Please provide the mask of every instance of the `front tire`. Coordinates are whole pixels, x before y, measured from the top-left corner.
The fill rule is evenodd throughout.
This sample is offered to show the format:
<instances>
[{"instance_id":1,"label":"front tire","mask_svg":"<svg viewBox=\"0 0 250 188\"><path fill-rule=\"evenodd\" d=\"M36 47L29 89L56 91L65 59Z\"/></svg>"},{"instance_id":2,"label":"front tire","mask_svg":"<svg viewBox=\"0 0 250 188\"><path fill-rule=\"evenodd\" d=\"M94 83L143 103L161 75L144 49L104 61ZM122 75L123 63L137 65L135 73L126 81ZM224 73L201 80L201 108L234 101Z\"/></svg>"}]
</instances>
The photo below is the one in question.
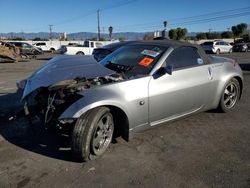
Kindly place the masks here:
<instances>
[{"instance_id":1,"label":"front tire","mask_svg":"<svg viewBox=\"0 0 250 188\"><path fill-rule=\"evenodd\" d=\"M229 112L233 110L236 104L239 99L240 95L240 87L239 83L237 79L233 78L227 83L223 90L223 91L218 108L220 112Z\"/></svg>"},{"instance_id":2,"label":"front tire","mask_svg":"<svg viewBox=\"0 0 250 188\"><path fill-rule=\"evenodd\" d=\"M220 54L220 49L217 49L216 52L216 54Z\"/></svg>"},{"instance_id":3,"label":"front tire","mask_svg":"<svg viewBox=\"0 0 250 188\"><path fill-rule=\"evenodd\" d=\"M114 123L112 114L110 113L110 109L106 107L98 107L86 113L78 119L73 130L71 146L72 150L76 157L84 161L91 160L100 156L106 151L110 143L111 143L114 130Z\"/></svg>"}]
</instances>

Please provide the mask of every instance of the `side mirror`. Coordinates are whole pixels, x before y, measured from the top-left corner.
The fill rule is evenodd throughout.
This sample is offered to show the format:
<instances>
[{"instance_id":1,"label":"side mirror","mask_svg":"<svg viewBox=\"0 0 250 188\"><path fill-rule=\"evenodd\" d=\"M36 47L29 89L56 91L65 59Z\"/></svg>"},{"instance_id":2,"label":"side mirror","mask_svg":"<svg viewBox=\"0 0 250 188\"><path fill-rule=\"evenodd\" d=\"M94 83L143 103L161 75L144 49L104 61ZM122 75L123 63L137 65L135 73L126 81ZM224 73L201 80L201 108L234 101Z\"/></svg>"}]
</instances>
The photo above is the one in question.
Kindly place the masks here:
<instances>
[{"instance_id":1,"label":"side mirror","mask_svg":"<svg viewBox=\"0 0 250 188\"><path fill-rule=\"evenodd\" d=\"M153 77L156 79L166 74L166 73L170 75L172 75L173 69L173 64L170 64L165 67L162 67L157 70Z\"/></svg>"},{"instance_id":2,"label":"side mirror","mask_svg":"<svg viewBox=\"0 0 250 188\"><path fill-rule=\"evenodd\" d=\"M167 74L172 75L173 69L174 68L173 64L171 64L167 65L164 69L165 69L165 73L169 73Z\"/></svg>"}]
</instances>

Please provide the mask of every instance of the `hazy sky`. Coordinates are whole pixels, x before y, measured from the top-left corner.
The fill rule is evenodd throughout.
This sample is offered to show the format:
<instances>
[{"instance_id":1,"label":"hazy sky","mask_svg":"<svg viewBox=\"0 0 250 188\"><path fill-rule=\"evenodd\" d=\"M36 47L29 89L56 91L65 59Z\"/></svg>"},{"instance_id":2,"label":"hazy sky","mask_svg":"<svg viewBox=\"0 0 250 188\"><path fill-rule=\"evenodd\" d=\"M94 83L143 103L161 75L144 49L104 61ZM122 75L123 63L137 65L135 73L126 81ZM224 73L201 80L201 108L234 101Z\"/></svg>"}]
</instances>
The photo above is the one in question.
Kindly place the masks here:
<instances>
[{"instance_id":1,"label":"hazy sky","mask_svg":"<svg viewBox=\"0 0 250 188\"><path fill-rule=\"evenodd\" d=\"M141 31L153 31L162 29L164 20L168 20L168 29L178 27L186 27L189 32L208 31L210 28L213 31L221 31L226 30L233 25L243 22L250 24L250 0L175 0L168 1L166 0L73 0L69 1L63 0L0 0L0 32L4 33L9 32L33 32L48 31L51 23L53 26L53 31L58 32L97 32L97 16L96 11L100 8L100 22L102 31L108 32L107 28L111 25L114 27L114 32Z\"/></svg>"}]
</instances>

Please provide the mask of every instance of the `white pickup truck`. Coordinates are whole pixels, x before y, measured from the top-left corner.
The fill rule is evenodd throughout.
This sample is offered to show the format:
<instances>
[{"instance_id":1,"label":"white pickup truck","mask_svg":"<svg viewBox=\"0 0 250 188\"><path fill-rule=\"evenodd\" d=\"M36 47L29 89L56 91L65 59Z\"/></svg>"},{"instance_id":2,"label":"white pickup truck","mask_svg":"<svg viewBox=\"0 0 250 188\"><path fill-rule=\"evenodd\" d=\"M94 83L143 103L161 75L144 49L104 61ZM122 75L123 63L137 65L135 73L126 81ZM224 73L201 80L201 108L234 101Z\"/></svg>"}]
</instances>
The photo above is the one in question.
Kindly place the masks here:
<instances>
[{"instance_id":1,"label":"white pickup truck","mask_svg":"<svg viewBox=\"0 0 250 188\"><path fill-rule=\"evenodd\" d=\"M48 43L50 42L39 42L35 43L32 45L38 48L42 49L42 51L49 51L53 53L54 52L59 49L59 46L53 45L49 45Z\"/></svg>"},{"instance_id":2,"label":"white pickup truck","mask_svg":"<svg viewBox=\"0 0 250 188\"><path fill-rule=\"evenodd\" d=\"M93 49L98 48L103 46L103 43L98 41L84 41L83 45L67 45L67 46L65 45L61 46L60 53L66 55L91 55L93 51Z\"/></svg>"}]
</instances>

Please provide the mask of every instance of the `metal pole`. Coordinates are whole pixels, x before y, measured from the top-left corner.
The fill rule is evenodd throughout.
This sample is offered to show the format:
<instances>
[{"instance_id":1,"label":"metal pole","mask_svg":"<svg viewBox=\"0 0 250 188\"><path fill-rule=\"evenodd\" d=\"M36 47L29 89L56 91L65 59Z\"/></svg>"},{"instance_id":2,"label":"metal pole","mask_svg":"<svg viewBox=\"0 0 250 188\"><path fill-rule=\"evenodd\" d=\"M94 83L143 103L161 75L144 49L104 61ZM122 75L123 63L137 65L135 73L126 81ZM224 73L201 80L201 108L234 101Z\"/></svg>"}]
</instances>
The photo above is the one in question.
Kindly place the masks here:
<instances>
[{"instance_id":1,"label":"metal pole","mask_svg":"<svg viewBox=\"0 0 250 188\"><path fill-rule=\"evenodd\" d=\"M99 13L100 15L100 11L98 8L97 12L97 16L98 26L98 40L99 42L101 37L100 32L100 17Z\"/></svg>"}]
</instances>

